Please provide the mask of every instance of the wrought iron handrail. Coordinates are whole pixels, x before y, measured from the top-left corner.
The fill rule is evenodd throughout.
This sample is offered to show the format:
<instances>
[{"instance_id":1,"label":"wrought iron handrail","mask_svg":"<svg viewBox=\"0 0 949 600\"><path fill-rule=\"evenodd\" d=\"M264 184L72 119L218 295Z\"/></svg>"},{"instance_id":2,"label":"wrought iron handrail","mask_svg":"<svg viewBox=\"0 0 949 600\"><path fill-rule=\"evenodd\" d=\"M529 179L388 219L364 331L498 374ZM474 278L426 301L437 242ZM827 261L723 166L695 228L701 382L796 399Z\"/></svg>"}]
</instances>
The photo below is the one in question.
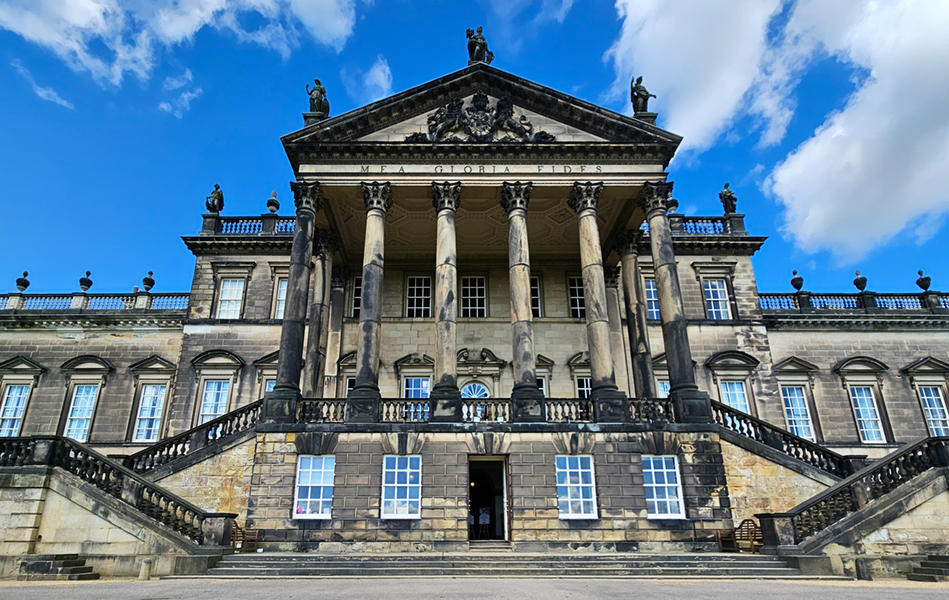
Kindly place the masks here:
<instances>
[{"instance_id":1,"label":"wrought iron handrail","mask_svg":"<svg viewBox=\"0 0 949 600\"><path fill-rule=\"evenodd\" d=\"M340 423L344 421L344 414L346 402L345 399L303 399L297 403L297 412L296 419L298 423L318 423L323 422L336 423Z\"/></svg>"},{"instance_id":2,"label":"wrought iron handrail","mask_svg":"<svg viewBox=\"0 0 949 600\"><path fill-rule=\"evenodd\" d=\"M854 469L853 459L838 454L820 445L738 410L716 401L711 401L714 421L724 428L769 446L787 455L840 478L850 475Z\"/></svg>"},{"instance_id":3,"label":"wrought iron handrail","mask_svg":"<svg viewBox=\"0 0 949 600\"><path fill-rule=\"evenodd\" d=\"M206 446L212 442L238 434L254 427L260 417L263 401L257 401L228 413L177 435L161 441L123 459L123 464L134 472L143 473L161 466Z\"/></svg>"},{"instance_id":4,"label":"wrought iron handrail","mask_svg":"<svg viewBox=\"0 0 949 600\"><path fill-rule=\"evenodd\" d=\"M68 438L40 436L25 438L6 438L0 441L0 466L17 466L40 465L62 468L113 497L136 509L141 513L183 535L200 545L228 545L230 527L217 526L211 521L217 519L233 522L237 514L207 512L172 493L148 481L129 469L112 461L84 445Z\"/></svg>"},{"instance_id":5,"label":"wrought iron handrail","mask_svg":"<svg viewBox=\"0 0 949 600\"><path fill-rule=\"evenodd\" d=\"M949 467L949 436L926 438L903 448L858 471L789 511L775 516L790 517L793 526L795 545L831 526L870 502L883 496L932 468Z\"/></svg>"}]
</instances>

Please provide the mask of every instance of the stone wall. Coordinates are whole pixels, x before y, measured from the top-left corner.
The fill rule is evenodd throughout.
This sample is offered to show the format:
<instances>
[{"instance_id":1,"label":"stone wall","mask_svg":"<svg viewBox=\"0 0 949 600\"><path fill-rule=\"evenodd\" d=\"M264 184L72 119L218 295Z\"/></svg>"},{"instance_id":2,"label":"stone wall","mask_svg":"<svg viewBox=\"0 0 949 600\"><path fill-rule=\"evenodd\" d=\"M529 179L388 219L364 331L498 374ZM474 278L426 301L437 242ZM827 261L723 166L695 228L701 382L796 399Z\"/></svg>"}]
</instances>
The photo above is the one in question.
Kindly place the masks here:
<instances>
[{"instance_id":1,"label":"stone wall","mask_svg":"<svg viewBox=\"0 0 949 600\"><path fill-rule=\"evenodd\" d=\"M721 448L728 485L729 495L733 518L736 525L745 519L754 519L754 515L760 513L776 513L785 512L828 488L829 479L806 475L781 465L726 441L721 441Z\"/></svg>"},{"instance_id":2,"label":"stone wall","mask_svg":"<svg viewBox=\"0 0 949 600\"><path fill-rule=\"evenodd\" d=\"M259 433L248 514L248 527L262 530L263 547L278 550L365 551L450 551L468 548L468 457L492 455L505 460L509 479L509 538L517 551L567 550L682 551L698 547L716 549L714 530L730 526L731 516L718 435L711 433L539 433L515 432L479 433L393 433ZM406 520L380 519L383 455L398 453L401 447L406 453L422 455L422 518ZM320 452L336 457L332 520L292 519L297 454ZM594 457L598 518L566 521L559 518L555 461L557 454L569 454L571 449ZM678 455L688 519L647 519L641 460L642 453Z\"/></svg>"},{"instance_id":3,"label":"stone wall","mask_svg":"<svg viewBox=\"0 0 949 600\"><path fill-rule=\"evenodd\" d=\"M209 512L238 513L237 522L242 525L246 520L251 478L254 466L256 439L252 438L247 441L225 450L196 464L155 481L165 489Z\"/></svg>"}]
</instances>

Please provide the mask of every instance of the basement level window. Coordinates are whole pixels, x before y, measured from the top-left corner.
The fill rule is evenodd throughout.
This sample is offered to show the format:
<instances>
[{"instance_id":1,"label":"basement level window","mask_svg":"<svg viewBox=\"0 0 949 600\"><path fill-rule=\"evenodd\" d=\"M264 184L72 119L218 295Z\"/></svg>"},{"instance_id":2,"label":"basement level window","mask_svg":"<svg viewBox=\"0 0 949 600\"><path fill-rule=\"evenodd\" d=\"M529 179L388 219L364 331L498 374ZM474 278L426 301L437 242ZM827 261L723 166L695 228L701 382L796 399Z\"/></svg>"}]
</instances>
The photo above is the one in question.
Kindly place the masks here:
<instances>
[{"instance_id":1,"label":"basement level window","mask_svg":"<svg viewBox=\"0 0 949 600\"><path fill-rule=\"evenodd\" d=\"M556 466L559 514L560 519L597 519L597 513L593 466L593 457L588 455L574 456L558 455L556 459Z\"/></svg>"},{"instance_id":2,"label":"basement level window","mask_svg":"<svg viewBox=\"0 0 949 600\"><path fill-rule=\"evenodd\" d=\"M421 465L421 455L402 456L386 455L383 462L383 477L381 519L420 519Z\"/></svg>"},{"instance_id":3,"label":"basement level window","mask_svg":"<svg viewBox=\"0 0 949 600\"><path fill-rule=\"evenodd\" d=\"M677 457L673 455L662 456L650 455L642 455L642 462L647 508L647 518L685 518L684 507Z\"/></svg>"},{"instance_id":4,"label":"basement level window","mask_svg":"<svg viewBox=\"0 0 949 600\"><path fill-rule=\"evenodd\" d=\"M331 515L335 469L335 456L329 455L323 456L301 455L298 459L298 465L293 519L330 519Z\"/></svg>"}]
</instances>

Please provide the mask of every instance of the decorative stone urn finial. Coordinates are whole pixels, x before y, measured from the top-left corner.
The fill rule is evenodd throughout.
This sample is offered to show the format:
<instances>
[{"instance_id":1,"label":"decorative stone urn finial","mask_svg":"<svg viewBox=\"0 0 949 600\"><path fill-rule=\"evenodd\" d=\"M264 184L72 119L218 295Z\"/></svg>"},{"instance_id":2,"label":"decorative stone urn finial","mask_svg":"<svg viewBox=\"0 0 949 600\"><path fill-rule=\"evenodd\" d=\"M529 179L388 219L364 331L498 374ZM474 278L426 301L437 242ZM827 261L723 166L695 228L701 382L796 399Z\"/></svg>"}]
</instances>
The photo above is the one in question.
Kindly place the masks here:
<instances>
[{"instance_id":1,"label":"decorative stone urn finial","mask_svg":"<svg viewBox=\"0 0 949 600\"><path fill-rule=\"evenodd\" d=\"M861 292L865 290L867 283L867 278L862 276L858 269L855 273L857 277L853 281L854 286Z\"/></svg>"},{"instance_id":2,"label":"decorative stone urn finial","mask_svg":"<svg viewBox=\"0 0 949 600\"><path fill-rule=\"evenodd\" d=\"M916 281L917 286L921 288L925 292L929 290L931 283L931 278L923 275L923 270L918 270L919 277Z\"/></svg>"},{"instance_id":3,"label":"decorative stone urn finial","mask_svg":"<svg viewBox=\"0 0 949 600\"><path fill-rule=\"evenodd\" d=\"M143 287L146 292L150 291L154 285L155 281L152 277L154 272L150 270L145 278L143 278Z\"/></svg>"},{"instance_id":4,"label":"decorative stone urn finial","mask_svg":"<svg viewBox=\"0 0 949 600\"><path fill-rule=\"evenodd\" d=\"M80 288L82 292L86 292L93 284L92 280L88 277L91 275L91 271L86 271L85 276L80 278L79 282Z\"/></svg>"},{"instance_id":5,"label":"decorative stone urn finial","mask_svg":"<svg viewBox=\"0 0 949 600\"><path fill-rule=\"evenodd\" d=\"M793 276L790 282L792 286L796 291L800 291L802 289L804 281L803 277L799 276L797 270L793 270L792 273Z\"/></svg>"},{"instance_id":6,"label":"decorative stone urn finial","mask_svg":"<svg viewBox=\"0 0 949 600\"><path fill-rule=\"evenodd\" d=\"M271 214L275 214L280 208L280 204L277 198L277 193L275 189L272 193L272 197L267 199L266 205L268 209Z\"/></svg>"},{"instance_id":7,"label":"decorative stone urn finial","mask_svg":"<svg viewBox=\"0 0 949 600\"><path fill-rule=\"evenodd\" d=\"M24 270L23 276L17 279L16 283L18 291L22 293L29 287L30 283L28 279L27 280L28 272Z\"/></svg>"}]
</instances>

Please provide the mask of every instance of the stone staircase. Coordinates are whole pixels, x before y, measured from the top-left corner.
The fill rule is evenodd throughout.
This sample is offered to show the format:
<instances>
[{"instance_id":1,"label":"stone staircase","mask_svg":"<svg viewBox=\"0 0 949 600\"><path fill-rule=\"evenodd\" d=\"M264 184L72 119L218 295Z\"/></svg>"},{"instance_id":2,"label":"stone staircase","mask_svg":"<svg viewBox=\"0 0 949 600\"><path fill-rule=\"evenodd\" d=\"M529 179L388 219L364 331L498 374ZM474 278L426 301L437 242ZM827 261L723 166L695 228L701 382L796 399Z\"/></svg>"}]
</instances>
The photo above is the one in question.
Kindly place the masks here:
<instances>
[{"instance_id":1,"label":"stone staircase","mask_svg":"<svg viewBox=\"0 0 949 600\"><path fill-rule=\"evenodd\" d=\"M85 559L80 558L78 554L51 554L49 555L32 555L24 558L20 564L19 573L17 577L17 581L54 580L67 580L71 581L84 580L99 580L99 574L93 572L93 568L85 565Z\"/></svg>"},{"instance_id":2,"label":"stone staircase","mask_svg":"<svg viewBox=\"0 0 949 600\"><path fill-rule=\"evenodd\" d=\"M474 551L462 554L347 554L269 553L224 556L205 576L175 576L170 578L262 579L273 578L360 578L365 577L416 578L658 578L781 579L827 579L832 577L806 576L779 557L743 554L550 554L502 553L495 550L484 552Z\"/></svg>"},{"instance_id":3,"label":"stone staircase","mask_svg":"<svg viewBox=\"0 0 949 600\"><path fill-rule=\"evenodd\" d=\"M907 577L909 580L927 582L944 582L949 581L949 555L928 555L928 560L922 561L921 566L914 569Z\"/></svg>"}]
</instances>

